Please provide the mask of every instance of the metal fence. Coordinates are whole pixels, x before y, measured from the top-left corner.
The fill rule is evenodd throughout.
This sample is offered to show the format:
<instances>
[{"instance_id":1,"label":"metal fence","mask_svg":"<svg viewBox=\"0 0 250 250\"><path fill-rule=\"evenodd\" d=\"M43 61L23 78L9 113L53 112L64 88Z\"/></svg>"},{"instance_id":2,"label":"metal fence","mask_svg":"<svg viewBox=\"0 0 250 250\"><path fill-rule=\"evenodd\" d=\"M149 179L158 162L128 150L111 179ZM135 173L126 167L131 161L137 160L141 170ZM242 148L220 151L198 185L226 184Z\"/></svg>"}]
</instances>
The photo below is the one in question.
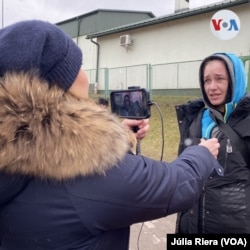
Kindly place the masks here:
<instances>
[{"instance_id":1,"label":"metal fence","mask_svg":"<svg viewBox=\"0 0 250 250\"><path fill-rule=\"evenodd\" d=\"M137 86L148 89L152 95L158 95L189 96L200 96L200 92L198 74L199 67L201 62L199 59L195 61L177 62L173 63L157 64L153 65L147 64L128 66L113 68L100 68L98 72L94 69L85 70L88 75L90 83L90 93L96 93L108 96L112 90L125 89L131 86ZM242 59L245 65L248 84L248 90L250 90L250 57L244 57Z\"/></svg>"}]
</instances>

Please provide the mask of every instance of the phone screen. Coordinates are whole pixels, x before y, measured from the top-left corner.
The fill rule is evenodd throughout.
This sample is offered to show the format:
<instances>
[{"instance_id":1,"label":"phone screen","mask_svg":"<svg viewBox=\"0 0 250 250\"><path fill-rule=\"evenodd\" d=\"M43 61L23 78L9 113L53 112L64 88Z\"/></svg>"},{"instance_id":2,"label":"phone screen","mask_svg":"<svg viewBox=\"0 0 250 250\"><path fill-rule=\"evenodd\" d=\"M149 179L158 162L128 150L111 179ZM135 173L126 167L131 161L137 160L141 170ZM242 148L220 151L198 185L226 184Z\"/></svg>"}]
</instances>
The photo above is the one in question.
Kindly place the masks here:
<instances>
[{"instance_id":1,"label":"phone screen","mask_svg":"<svg viewBox=\"0 0 250 250\"><path fill-rule=\"evenodd\" d=\"M118 116L123 118L138 119L142 119L150 117L150 116L149 93L144 89L127 89L129 90L112 91L110 94L111 109L112 113L114 113Z\"/></svg>"}]
</instances>

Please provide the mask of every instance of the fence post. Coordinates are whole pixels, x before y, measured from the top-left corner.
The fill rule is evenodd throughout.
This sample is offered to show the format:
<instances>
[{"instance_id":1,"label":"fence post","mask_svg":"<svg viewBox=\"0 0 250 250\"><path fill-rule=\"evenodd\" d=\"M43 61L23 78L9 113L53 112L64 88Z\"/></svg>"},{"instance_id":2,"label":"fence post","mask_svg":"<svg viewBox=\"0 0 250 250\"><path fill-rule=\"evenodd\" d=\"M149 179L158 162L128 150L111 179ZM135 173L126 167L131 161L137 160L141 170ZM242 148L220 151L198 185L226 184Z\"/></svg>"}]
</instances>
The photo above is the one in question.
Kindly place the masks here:
<instances>
[{"instance_id":1,"label":"fence post","mask_svg":"<svg viewBox=\"0 0 250 250\"><path fill-rule=\"evenodd\" d=\"M147 87L150 92L151 92L152 86L152 72L153 74L152 70L152 66L153 65L149 64L147 66Z\"/></svg>"},{"instance_id":2,"label":"fence post","mask_svg":"<svg viewBox=\"0 0 250 250\"><path fill-rule=\"evenodd\" d=\"M106 68L104 70L104 79L105 93L104 92L106 98L107 97L109 96L109 70L110 69Z\"/></svg>"},{"instance_id":3,"label":"fence post","mask_svg":"<svg viewBox=\"0 0 250 250\"><path fill-rule=\"evenodd\" d=\"M248 60L249 64L248 62L248 68L246 73L247 77L247 89L249 92L250 88L250 56L244 56L240 57L243 62L245 67L246 67L246 63Z\"/></svg>"}]
</instances>

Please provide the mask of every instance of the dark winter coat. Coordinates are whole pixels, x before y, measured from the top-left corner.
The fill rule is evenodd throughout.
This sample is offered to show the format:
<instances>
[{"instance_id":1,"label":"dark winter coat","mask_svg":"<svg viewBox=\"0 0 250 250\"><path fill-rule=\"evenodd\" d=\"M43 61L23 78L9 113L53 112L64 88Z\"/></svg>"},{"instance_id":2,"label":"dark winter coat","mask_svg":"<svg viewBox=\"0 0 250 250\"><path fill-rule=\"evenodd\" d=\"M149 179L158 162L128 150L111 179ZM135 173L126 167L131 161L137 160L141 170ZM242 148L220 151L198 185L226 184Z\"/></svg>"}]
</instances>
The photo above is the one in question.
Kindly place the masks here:
<instances>
[{"instance_id":1,"label":"dark winter coat","mask_svg":"<svg viewBox=\"0 0 250 250\"><path fill-rule=\"evenodd\" d=\"M30 79L23 75L13 75L0 82L0 171L0 232L1 250L44 250L55 249L59 250L80 249L101 250L128 249L129 241L130 225L144 221L160 218L190 208L197 200L206 180L214 170L221 167L205 147L199 146L190 147L173 163L162 162L129 153L128 134L117 118L90 100L77 100L55 88L48 90L47 84L36 78Z\"/></svg>"},{"instance_id":2,"label":"dark winter coat","mask_svg":"<svg viewBox=\"0 0 250 250\"><path fill-rule=\"evenodd\" d=\"M203 191L198 202L191 208L183 212L178 214L176 232L181 233L250 233L250 161L246 162L239 149L231 141L232 152L227 150L227 143L229 138L222 133L216 125L212 130L212 137L217 137L220 143L220 149L218 157L218 161L224 169L224 177L216 175L210 177L206 183ZM250 94L244 95L246 83L243 79L245 74L244 69L240 68L237 59L234 63L234 78L232 82L234 85L232 89L234 89L232 100L240 100L232 111L228 116L226 123L240 136L246 145L250 154ZM179 154L188 146L197 144L202 136L202 120L205 110L205 103L200 99L181 105L176 106L177 117L181 136L181 140L179 150ZM222 119L217 112L218 119ZM208 109L213 112L212 106Z\"/></svg>"}]
</instances>

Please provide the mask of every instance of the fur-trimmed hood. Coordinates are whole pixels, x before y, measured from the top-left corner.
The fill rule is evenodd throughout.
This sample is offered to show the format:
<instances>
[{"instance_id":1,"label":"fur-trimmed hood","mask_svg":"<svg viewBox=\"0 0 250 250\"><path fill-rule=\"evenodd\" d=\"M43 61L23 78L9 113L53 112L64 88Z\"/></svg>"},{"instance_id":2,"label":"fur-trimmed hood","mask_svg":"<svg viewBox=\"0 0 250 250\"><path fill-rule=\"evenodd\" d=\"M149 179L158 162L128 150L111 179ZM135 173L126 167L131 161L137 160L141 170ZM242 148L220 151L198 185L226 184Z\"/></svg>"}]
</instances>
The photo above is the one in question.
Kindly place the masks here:
<instances>
[{"instance_id":1,"label":"fur-trimmed hood","mask_svg":"<svg viewBox=\"0 0 250 250\"><path fill-rule=\"evenodd\" d=\"M128 138L128 133L117 118L108 111L97 105L94 101L89 99L79 100L67 93L56 87L49 88L48 83L33 75L12 73L5 75L0 81L0 170L9 173L16 173L44 178L52 178L60 180L70 178L79 175L88 175L98 173L103 173L123 158L129 147Z\"/></svg>"}]
</instances>

